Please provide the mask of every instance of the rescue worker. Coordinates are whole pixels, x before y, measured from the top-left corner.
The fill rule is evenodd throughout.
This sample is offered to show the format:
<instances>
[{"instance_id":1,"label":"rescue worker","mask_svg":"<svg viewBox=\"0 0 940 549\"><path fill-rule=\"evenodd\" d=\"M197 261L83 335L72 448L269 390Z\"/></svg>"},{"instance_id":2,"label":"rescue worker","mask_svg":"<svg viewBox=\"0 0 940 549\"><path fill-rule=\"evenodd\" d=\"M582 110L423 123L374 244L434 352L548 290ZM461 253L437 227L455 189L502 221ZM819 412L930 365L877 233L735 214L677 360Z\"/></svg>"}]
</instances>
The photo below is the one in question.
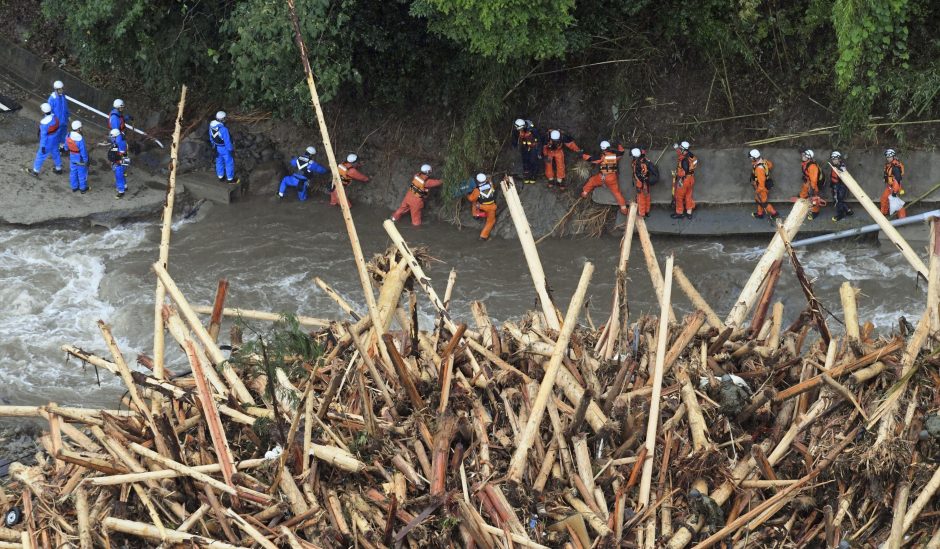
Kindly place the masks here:
<instances>
[{"instance_id":1,"label":"rescue worker","mask_svg":"<svg viewBox=\"0 0 940 549\"><path fill-rule=\"evenodd\" d=\"M314 174L324 174L328 172L327 168L314 161L312 157L316 154L316 149L312 146L308 146L303 154L296 157L291 158L291 165L295 172L282 178L278 192L278 197L283 198L284 194L288 187L293 187L297 188L297 192L298 200L303 201L307 200L309 187L309 178Z\"/></svg>"},{"instance_id":2,"label":"rescue worker","mask_svg":"<svg viewBox=\"0 0 940 549\"><path fill-rule=\"evenodd\" d=\"M480 240L488 240L496 221L497 206L496 205L496 187L488 176L482 173L478 173L475 178L476 183L468 195L468 200L472 203L473 215L477 219L485 218L485 224L479 236Z\"/></svg>"},{"instance_id":3,"label":"rescue worker","mask_svg":"<svg viewBox=\"0 0 940 549\"><path fill-rule=\"evenodd\" d=\"M645 218L649 217L651 204L650 197L650 161L646 156L645 151L639 148L633 148L631 151L631 161L633 182L636 190L636 195L635 199L638 206L638 215Z\"/></svg>"},{"instance_id":4,"label":"rescue worker","mask_svg":"<svg viewBox=\"0 0 940 549\"><path fill-rule=\"evenodd\" d=\"M126 130L125 117L123 113L125 106L123 99L115 99L113 102L113 107L109 115L109 129L118 129L122 135L125 134Z\"/></svg>"},{"instance_id":5,"label":"rescue worker","mask_svg":"<svg viewBox=\"0 0 940 549\"><path fill-rule=\"evenodd\" d=\"M698 158L689 150L690 144L687 140L673 146L677 153L677 163L674 193L675 212L670 216L675 219L685 217L692 219L695 206L693 195L695 181L694 174L698 164Z\"/></svg>"},{"instance_id":6,"label":"rescue worker","mask_svg":"<svg viewBox=\"0 0 940 549\"><path fill-rule=\"evenodd\" d=\"M514 138L512 142L513 148L518 148L520 152L523 172L523 180L525 184L535 184L538 167L538 161L542 159L542 148L540 142L540 137L537 129L530 120L516 119L514 123Z\"/></svg>"},{"instance_id":7,"label":"rescue worker","mask_svg":"<svg viewBox=\"0 0 940 549\"><path fill-rule=\"evenodd\" d=\"M752 213L753 217L761 219L768 215L773 219L777 218L778 214L775 208L769 201L769 191L773 184L771 176L771 171L773 167L773 163L768 159L763 159L759 150L753 149L749 151L752 166L751 184L755 192L754 200L757 205L757 211Z\"/></svg>"},{"instance_id":8,"label":"rescue worker","mask_svg":"<svg viewBox=\"0 0 940 549\"><path fill-rule=\"evenodd\" d=\"M847 186L843 183L839 173L846 170L844 158L839 151L833 151L830 156L830 163L833 167L830 173L830 181L833 199L835 204L836 215L831 218L833 222L837 222L846 217L854 215L853 211L848 205L846 201L848 190Z\"/></svg>"},{"instance_id":9,"label":"rescue worker","mask_svg":"<svg viewBox=\"0 0 940 549\"><path fill-rule=\"evenodd\" d=\"M394 223L410 210L412 226L419 227L422 223L422 210L425 204L425 200L429 193L430 189L441 186L443 180L430 178L430 174L433 168L428 164L423 164L418 173L414 175L407 190L399 208L392 214L391 219Z\"/></svg>"},{"instance_id":10,"label":"rescue worker","mask_svg":"<svg viewBox=\"0 0 940 549\"><path fill-rule=\"evenodd\" d=\"M88 155L86 145L83 138L82 131L82 123L77 120L72 122L71 127L72 130L66 139L66 146L69 153L70 163L70 185L73 192L79 191L84 195L88 189L87 181L88 171Z\"/></svg>"},{"instance_id":11,"label":"rescue worker","mask_svg":"<svg viewBox=\"0 0 940 549\"><path fill-rule=\"evenodd\" d=\"M228 183L236 184L237 180L234 175L235 168L234 164L234 160L232 155L234 148L230 133L224 122L227 115L223 110L216 113L216 119L210 122L209 127L209 133L210 143L216 148L216 172L218 180L222 182L224 177Z\"/></svg>"},{"instance_id":12,"label":"rescue worker","mask_svg":"<svg viewBox=\"0 0 940 549\"><path fill-rule=\"evenodd\" d=\"M108 160L111 164L115 179L116 194L114 198L119 199L123 198L126 191L126 181L125 172L126 168L129 164L129 160L127 152L127 142L124 135L116 128L112 128L109 133L110 147L108 153Z\"/></svg>"},{"instance_id":13,"label":"rescue worker","mask_svg":"<svg viewBox=\"0 0 940 549\"><path fill-rule=\"evenodd\" d=\"M885 150L884 155L886 159L884 170L884 174L885 188L881 196L880 203L880 209L883 215L888 216L890 212L889 196L902 196L906 193L902 186L902 182L905 171L903 163L897 157L897 152L890 148ZM903 207L896 212L898 218L902 218L906 217L906 209Z\"/></svg>"},{"instance_id":14,"label":"rescue worker","mask_svg":"<svg viewBox=\"0 0 940 549\"><path fill-rule=\"evenodd\" d=\"M548 188L553 188L557 186L560 190L565 190L566 164L564 152L564 147L578 154L583 154L583 152L571 136L559 130L549 130L549 139L542 148L542 155L544 159L545 167L545 174Z\"/></svg>"},{"instance_id":15,"label":"rescue worker","mask_svg":"<svg viewBox=\"0 0 940 549\"><path fill-rule=\"evenodd\" d=\"M599 165L599 171L588 179L581 192L581 197L586 198L597 187L604 185L609 189L620 207L621 213L628 214L626 202L619 189L619 161L625 152L623 145L618 143L617 150L611 149L611 143L605 140L600 143L601 153L595 157L582 152L582 158L587 161Z\"/></svg>"},{"instance_id":16,"label":"rescue worker","mask_svg":"<svg viewBox=\"0 0 940 549\"><path fill-rule=\"evenodd\" d=\"M345 186L354 181L367 182L371 179L359 171L359 161L358 156L354 153L350 153L347 157L345 162L339 164L338 169L341 182ZM339 205L339 199L335 188L331 186L330 205L336 206Z\"/></svg>"},{"instance_id":17,"label":"rescue worker","mask_svg":"<svg viewBox=\"0 0 940 549\"><path fill-rule=\"evenodd\" d=\"M51 155L54 163L54 173L58 174L62 174L62 163L57 141L57 137L59 133L60 121L54 112L50 104L44 102L40 107L43 117L40 121L38 130L39 136L39 145L32 168L26 168L27 173L35 177L39 177L39 172L47 157Z\"/></svg>"},{"instance_id":18,"label":"rescue worker","mask_svg":"<svg viewBox=\"0 0 940 549\"><path fill-rule=\"evenodd\" d=\"M59 122L58 131L53 146L58 148L60 152L64 152L64 146L66 138L69 132L69 112L67 96L64 91L64 82L56 80L53 84L54 89L48 99L48 103L51 107Z\"/></svg>"},{"instance_id":19,"label":"rescue worker","mask_svg":"<svg viewBox=\"0 0 940 549\"><path fill-rule=\"evenodd\" d=\"M809 198L811 202L811 211L807 218L809 220L813 220L818 216L820 209L820 197L819 182L821 179L821 174L819 166L814 160L814 151L810 149L806 149L801 154L801 163L802 185L799 197L804 199Z\"/></svg>"}]
</instances>

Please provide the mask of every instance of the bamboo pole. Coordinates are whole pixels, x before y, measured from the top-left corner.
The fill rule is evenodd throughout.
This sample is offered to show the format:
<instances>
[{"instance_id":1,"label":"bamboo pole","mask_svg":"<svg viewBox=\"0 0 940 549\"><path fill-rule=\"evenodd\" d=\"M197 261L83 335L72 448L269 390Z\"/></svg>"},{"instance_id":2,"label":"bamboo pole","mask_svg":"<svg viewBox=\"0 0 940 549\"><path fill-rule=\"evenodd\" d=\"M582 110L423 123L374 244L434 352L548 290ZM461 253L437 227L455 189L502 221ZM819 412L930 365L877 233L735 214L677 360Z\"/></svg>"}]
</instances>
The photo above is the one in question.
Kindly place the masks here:
<instances>
[{"instance_id":1,"label":"bamboo pole","mask_svg":"<svg viewBox=\"0 0 940 549\"><path fill-rule=\"evenodd\" d=\"M656 293L657 300L661 302L664 290L664 279L656 258L649 234L643 219L638 218L636 225L637 232L651 280ZM667 306L669 322L675 323L677 319L670 302Z\"/></svg>"},{"instance_id":2,"label":"bamboo pole","mask_svg":"<svg viewBox=\"0 0 940 549\"><path fill-rule=\"evenodd\" d=\"M163 268L168 269L169 244L172 224L172 218L175 200L176 173L178 162L178 152L180 140L182 119L186 100L187 86L182 85L174 129L173 140L170 151L170 169L167 190L163 212L160 242L157 261ZM155 292L153 357L154 361L154 377L160 379L164 377L165 363L164 355L165 351L164 331L162 310L165 300L165 289L158 279ZM153 403L154 412L158 409L160 400L158 396Z\"/></svg>"},{"instance_id":3,"label":"bamboo pole","mask_svg":"<svg viewBox=\"0 0 940 549\"><path fill-rule=\"evenodd\" d=\"M940 330L940 219L935 217L931 219L929 255L929 273L927 291L927 303L930 311L931 327L931 332L934 333Z\"/></svg>"},{"instance_id":4,"label":"bamboo pole","mask_svg":"<svg viewBox=\"0 0 940 549\"><path fill-rule=\"evenodd\" d=\"M529 418L519 438L508 469L507 478L517 483L521 482L526 465L526 458L537 434L549 399L553 391L557 376L567 349L570 338L575 329L578 318L594 268L588 261L584 266L579 283L570 303L550 361L546 369L535 400L529 412Z\"/></svg>"},{"instance_id":5,"label":"bamboo pole","mask_svg":"<svg viewBox=\"0 0 940 549\"><path fill-rule=\"evenodd\" d=\"M268 321L278 321L283 318L283 314L238 308L224 307L221 314L226 317L240 317L248 319ZM300 325L316 328L330 327L330 320L299 315L294 315ZM192 310L199 314L212 314L213 310L213 306L201 305L193 305Z\"/></svg>"},{"instance_id":6,"label":"bamboo pole","mask_svg":"<svg viewBox=\"0 0 940 549\"><path fill-rule=\"evenodd\" d=\"M881 228L884 233L895 245L903 256L909 263L925 280L929 278L928 268L897 230L886 218L853 177L847 170L839 170L839 179L845 184L859 202L872 218ZM830 164L833 170L838 169Z\"/></svg>"},{"instance_id":7,"label":"bamboo pole","mask_svg":"<svg viewBox=\"0 0 940 549\"><path fill-rule=\"evenodd\" d=\"M518 195L513 178L508 176L500 182L501 188L517 233L543 313L550 328L557 331L560 327L558 320L558 313L548 290L548 283L545 275L525 212Z\"/></svg>"},{"instance_id":8,"label":"bamboo pole","mask_svg":"<svg viewBox=\"0 0 940 549\"><path fill-rule=\"evenodd\" d=\"M621 244L621 250L617 269L615 273L615 284L611 315L606 328L606 343L603 354L604 358L610 360L616 351L616 345L622 326L628 324L627 311L627 286L626 279L629 260L636 223L638 207L634 201L630 207L626 225L626 229Z\"/></svg>"},{"instance_id":9,"label":"bamboo pole","mask_svg":"<svg viewBox=\"0 0 940 549\"><path fill-rule=\"evenodd\" d=\"M203 347L213 365L221 367L224 377L240 402L249 405L254 405L255 401L237 374L224 356L203 325L185 297L169 274L159 263L154 263L152 268L162 282L180 312Z\"/></svg>"},{"instance_id":10,"label":"bamboo pole","mask_svg":"<svg viewBox=\"0 0 940 549\"><path fill-rule=\"evenodd\" d=\"M762 285L774 263L782 258L786 250L784 241L779 233L774 236L741 292L725 321L726 325L733 328L741 327L748 313L756 301ZM799 230L805 219L810 206L806 199L800 199L795 203L784 224L783 231L788 241L792 239Z\"/></svg>"},{"instance_id":11,"label":"bamboo pole","mask_svg":"<svg viewBox=\"0 0 940 549\"><path fill-rule=\"evenodd\" d=\"M85 482L94 486L108 486L142 482L153 480L160 480L177 478L185 475L178 471L171 469L164 469L162 470L150 471L109 476L93 477L86 480ZM251 469L259 467L272 461L261 458L245 460L235 464L236 469L243 470ZM206 473L221 472L221 465L217 463L204 465L194 466L191 468L197 472Z\"/></svg>"},{"instance_id":12,"label":"bamboo pole","mask_svg":"<svg viewBox=\"0 0 940 549\"><path fill-rule=\"evenodd\" d=\"M184 543L209 549L248 549L247 547L234 545L213 539L173 530L162 530L150 524L126 520L108 516L102 523L105 530L118 532L159 542Z\"/></svg>"},{"instance_id":13,"label":"bamboo pole","mask_svg":"<svg viewBox=\"0 0 940 549\"><path fill-rule=\"evenodd\" d=\"M657 430L659 421L659 411L661 403L661 394L669 324L668 314L670 308L674 258L671 254L666 263L665 278L662 296L660 300L661 311L657 339L657 343L650 410L645 443L647 450L647 456L643 466L638 499L639 506L645 507L649 506Z\"/></svg>"}]
</instances>

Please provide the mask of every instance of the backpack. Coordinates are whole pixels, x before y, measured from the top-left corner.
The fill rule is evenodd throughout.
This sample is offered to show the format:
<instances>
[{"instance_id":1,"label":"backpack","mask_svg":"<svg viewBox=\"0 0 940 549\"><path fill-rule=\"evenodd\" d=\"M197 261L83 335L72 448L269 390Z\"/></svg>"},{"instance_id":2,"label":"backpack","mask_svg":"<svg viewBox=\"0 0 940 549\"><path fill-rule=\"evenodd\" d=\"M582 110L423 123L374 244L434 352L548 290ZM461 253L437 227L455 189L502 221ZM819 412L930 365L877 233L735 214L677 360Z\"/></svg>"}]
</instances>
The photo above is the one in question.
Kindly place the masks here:
<instances>
[{"instance_id":1,"label":"backpack","mask_svg":"<svg viewBox=\"0 0 940 549\"><path fill-rule=\"evenodd\" d=\"M820 194L822 193L825 187L825 179L823 175L823 172L819 164L814 161L816 160L811 160L811 164L815 165L817 168L817 175L816 186ZM806 175L806 171L804 169L804 175ZM807 163L807 168L809 165Z\"/></svg>"},{"instance_id":2,"label":"backpack","mask_svg":"<svg viewBox=\"0 0 940 549\"><path fill-rule=\"evenodd\" d=\"M117 144L112 143L112 144L107 153L107 160L112 163L117 163L121 161L121 157L119 149Z\"/></svg>"},{"instance_id":3,"label":"backpack","mask_svg":"<svg viewBox=\"0 0 940 549\"><path fill-rule=\"evenodd\" d=\"M769 160L766 159L762 161L765 168L766 174L765 182L765 186L768 191L772 189L774 185L774 182L771 173L773 167L773 163Z\"/></svg>"},{"instance_id":4,"label":"backpack","mask_svg":"<svg viewBox=\"0 0 940 549\"><path fill-rule=\"evenodd\" d=\"M653 162L647 160L648 174L648 184L652 186L659 182L660 176L658 168Z\"/></svg>"}]
</instances>

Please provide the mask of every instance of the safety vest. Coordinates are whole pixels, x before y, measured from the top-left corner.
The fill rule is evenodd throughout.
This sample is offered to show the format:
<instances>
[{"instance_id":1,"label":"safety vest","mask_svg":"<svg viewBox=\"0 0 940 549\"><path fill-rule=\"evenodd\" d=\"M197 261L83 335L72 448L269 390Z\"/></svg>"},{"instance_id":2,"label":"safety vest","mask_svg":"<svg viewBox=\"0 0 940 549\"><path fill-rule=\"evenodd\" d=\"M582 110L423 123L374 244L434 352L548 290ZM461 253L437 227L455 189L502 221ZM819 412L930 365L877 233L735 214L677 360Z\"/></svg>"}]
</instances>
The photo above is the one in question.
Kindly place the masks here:
<instances>
[{"instance_id":1,"label":"safety vest","mask_svg":"<svg viewBox=\"0 0 940 549\"><path fill-rule=\"evenodd\" d=\"M535 134L530 130L523 130L519 132L519 144L528 149L532 149L537 145L537 140Z\"/></svg>"},{"instance_id":2,"label":"safety vest","mask_svg":"<svg viewBox=\"0 0 940 549\"><path fill-rule=\"evenodd\" d=\"M76 154L80 154L81 150L78 144L70 135L66 139L66 144L68 149L70 153Z\"/></svg>"},{"instance_id":3,"label":"safety vest","mask_svg":"<svg viewBox=\"0 0 940 549\"><path fill-rule=\"evenodd\" d=\"M757 171L759 168L763 170L765 175L765 185L768 190L774 185L771 176L771 171L774 163L767 159L762 159L752 165L752 184L756 185L758 179L757 176Z\"/></svg>"},{"instance_id":4,"label":"safety vest","mask_svg":"<svg viewBox=\"0 0 940 549\"><path fill-rule=\"evenodd\" d=\"M347 175L348 170L353 166L347 162L344 162L337 165L339 175L341 180L344 184L348 184L351 182L352 178Z\"/></svg>"},{"instance_id":5,"label":"safety vest","mask_svg":"<svg viewBox=\"0 0 940 549\"><path fill-rule=\"evenodd\" d=\"M698 162L697 157L691 151L687 151L683 154L677 155L677 173L681 173L684 172L684 175L694 175ZM686 161L687 169L683 168L683 161Z\"/></svg>"},{"instance_id":6,"label":"safety vest","mask_svg":"<svg viewBox=\"0 0 940 549\"><path fill-rule=\"evenodd\" d=\"M422 198L426 197L430 192L425 188L425 184L429 176L422 173L417 173L413 178L410 184L410 190L414 192L417 195Z\"/></svg>"},{"instance_id":7,"label":"safety vest","mask_svg":"<svg viewBox=\"0 0 940 549\"><path fill-rule=\"evenodd\" d=\"M615 173L618 171L619 157L615 152L607 150L602 153L599 165L600 172L605 173Z\"/></svg>"},{"instance_id":8,"label":"safety vest","mask_svg":"<svg viewBox=\"0 0 940 549\"><path fill-rule=\"evenodd\" d=\"M210 139L214 144L219 146L224 145L224 138L222 137L220 128L222 128L221 123L213 127L210 126Z\"/></svg>"},{"instance_id":9,"label":"safety vest","mask_svg":"<svg viewBox=\"0 0 940 549\"><path fill-rule=\"evenodd\" d=\"M812 160L807 161L803 162L801 167L802 171L803 181L805 183L816 183L818 187L822 182L822 177L820 168L816 162ZM809 170L810 166L812 166L815 165L817 170L816 181L810 181Z\"/></svg>"},{"instance_id":10,"label":"safety vest","mask_svg":"<svg viewBox=\"0 0 940 549\"><path fill-rule=\"evenodd\" d=\"M54 114L50 114L44 117L40 123L40 126L44 124L48 124L46 131L47 135L51 135L55 134L58 130L60 125L59 119ZM51 118L53 120L48 120Z\"/></svg>"},{"instance_id":11,"label":"safety vest","mask_svg":"<svg viewBox=\"0 0 940 549\"><path fill-rule=\"evenodd\" d=\"M891 183L894 179L893 171L895 167L898 167L900 171L900 176L903 177L904 176L905 168L903 163L894 157L891 161L886 163L884 171L884 177L886 185L891 186ZM895 181L900 185L902 181Z\"/></svg>"},{"instance_id":12,"label":"safety vest","mask_svg":"<svg viewBox=\"0 0 940 549\"><path fill-rule=\"evenodd\" d=\"M477 187L479 191L478 203L483 204L491 204L495 203L496 188L488 181L481 183L479 183Z\"/></svg>"},{"instance_id":13,"label":"safety vest","mask_svg":"<svg viewBox=\"0 0 940 549\"><path fill-rule=\"evenodd\" d=\"M118 117L120 123L118 128L121 133L125 133L125 120L123 115L117 109L113 109L110 114Z\"/></svg>"},{"instance_id":14,"label":"safety vest","mask_svg":"<svg viewBox=\"0 0 940 549\"><path fill-rule=\"evenodd\" d=\"M838 176L840 166L833 165L835 166L830 172L830 181L832 185L842 184L841 178Z\"/></svg>"}]
</instances>

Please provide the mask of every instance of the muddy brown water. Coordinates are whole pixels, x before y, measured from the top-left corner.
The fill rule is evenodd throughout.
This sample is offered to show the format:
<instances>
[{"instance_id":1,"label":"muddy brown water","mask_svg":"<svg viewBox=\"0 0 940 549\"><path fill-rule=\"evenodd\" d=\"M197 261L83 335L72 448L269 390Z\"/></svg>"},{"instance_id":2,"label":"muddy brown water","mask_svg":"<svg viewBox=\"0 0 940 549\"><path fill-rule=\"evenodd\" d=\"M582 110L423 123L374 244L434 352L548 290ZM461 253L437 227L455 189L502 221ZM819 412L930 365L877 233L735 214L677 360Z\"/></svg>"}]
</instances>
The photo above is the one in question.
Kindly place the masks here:
<instances>
[{"instance_id":1,"label":"muddy brown water","mask_svg":"<svg viewBox=\"0 0 940 549\"><path fill-rule=\"evenodd\" d=\"M59 346L72 343L94 353L107 354L95 321L102 319L111 324L125 357L132 364L138 352L151 354L154 279L149 266L156 260L159 228L155 221L110 229L0 228L0 403L39 404L54 401L61 404L112 407L123 390L119 381L102 371L99 385L94 368L67 361ZM346 233L338 210L316 202L256 200L227 206L206 206L195 218L175 222L170 255L170 272L191 302L209 304L220 276L230 280L228 306L341 319L341 310L311 283L319 275L352 303L365 310ZM456 317L471 321L468 304L473 300L483 300L493 318L512 320L535 306L533 287L517 240L477 241L478 226L461 228L433 221L418 229L400 221L400 230L412 246L425 245L437 260L426 270L441 295L451 267L458 273L451 309ZM842 316L837 287L847 279L863 291L859 298L860 319L873 321L880 331L893 331L901 314L915 323L923 309L925 284L917 284L911 270L893 249L871 240L840 242L799 252L807 272L814 279L821 301L837 316ZM688 239L653 237L661 263L671 253L721 317L727 312L767 243L767 239L730 238ZM595 324L607 319L620 238L609 236L598 239L579 238L547 240L540 245L542 263L559 307L565 308L586 260L594 262L596 268L590 292L590 314ZM629 299L631 318L658 309L638 245L635 241L630 264ZM389 242L380 224L390 212L355 206L353 213L367 258L385 249ZM777 294L790 322L806 305L790 268L785 268ZM186 370L184 357L174 349L167 358L170 369ZM689 312L690 304L674 290L677 314ZM428 327L434 319L426 300L422 299L423 324ZM828 320L834 331L842 331L837 321Z\"/></svg>"}]
</instances>

